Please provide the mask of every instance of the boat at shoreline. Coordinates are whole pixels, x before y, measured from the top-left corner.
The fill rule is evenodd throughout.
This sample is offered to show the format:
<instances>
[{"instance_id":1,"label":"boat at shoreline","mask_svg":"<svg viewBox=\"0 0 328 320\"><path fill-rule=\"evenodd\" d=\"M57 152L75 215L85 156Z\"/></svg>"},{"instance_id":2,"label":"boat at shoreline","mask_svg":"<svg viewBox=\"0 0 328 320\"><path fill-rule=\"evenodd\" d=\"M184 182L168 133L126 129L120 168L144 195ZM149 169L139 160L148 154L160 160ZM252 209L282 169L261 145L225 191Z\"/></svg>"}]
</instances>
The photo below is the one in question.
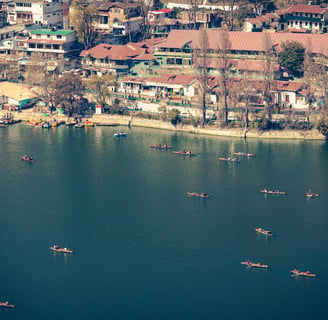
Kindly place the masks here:
<instances>
[{"instance_id":1,"label":"boat at shoreline","mask_svg":"<svg viewBox=\"0 0 328 320\"><path fill-rule=\"evenodd\" d=\"M251 152L247 153L243 152L237 152L232 154L239 156L252 157L256 157L254 156L256 155Z\"/></svg>"},{"instance_id":2,"label":"boat at shoreline","mask_svg":"<svg viewBox=\"0 0 328 320\"><path fill-rule=\"evenodd\" d=\"M159 144L154 144L149 146L151 147L149 148L164 149L171 149L172 147L166 144L163 145Z\"/></svg>"},{"instance_id":3,"label":"boat at shoreline","mask_svg":"<svg viewBox=\"0 0 328 320\"><path fill-rule=\"evenodd\" d=\"M78 122L80 123L76 123L74 126L74 128L83 128L84 127L84 123L82 122Z\"/></svg>"},{"instance_id":4,"label":"boat at shoreline","mask_svg":"<svg viewBox=\"0 0 328 320\"><path fill-rule=\"evenodd\" d=\"M29 156L25 155L20 158L25 161L33 162L33 160L34 160L32 156Z\"/></svg>"},{"instance_id":5,"label":"boat at shoreline","mask_svg":"<svg viewBox=\"0 0 328 320\"><path fill-rule=\"evenodd\" d=\"M236 158L232 158L228 157L228 158L221 157L217 159L220 159L218 160L229 162L237 162L240 161Z\"/></svg>"},{"instance_id":6,"label":"boat at shoreline","mask_svg":"<svg viewBox=\"0 0 328 320\"><path fill-rule=\"evenodd\" d=\"M114 132L114 137L126 137L127 135L127 133L121 132L116 132L115 134Z\"/></svg>"},{"instance_id":7,"label":"boat at shoreline","mask_svg":"<svg viewBox=\"0 0 328 320\"><path fill-rule=\"evenodd\" d=\"M10 303L7 301L5 302L0 302L0 307L12 308L16 307L12 304L8 304Z\"/></svg>"},{"instance_id":8,"label":"boat at shoreline","mask_svg":"<svg viewBox=\"0 0 328 320\"><path fill-rule=\"evenodd\" d=\"M205 198L209 198L211 197L207 194L203 192L204 193L192 192L187 192L188 197L192 197Z\"/></svg>"},{"instance_id":9,"label":"boat at shoreline","mask_svg":"<svg viewBox=\"0 0 328 320\"><path fill-rule=\"evenodd\" d=\"M258 227L260 228L255 228L256 232L260 233L267 236L273 236L272 232L268 230L266 230L262 228Z\"/></svg>"},{"instance_id":10,"label":"boat at shoreline","mask_svg":"<svg viewBox=\"0 0 328 320\"><path fill-rule=\"evenodd\" d=\"M312 274L308 271L304 272L302 272L296 269L292 270L291 269L292 276L299 276L312 277L316 277L316 274Z\"/></svg>"},{"instance_id":11,"label":"boat at shoreline","mask_svg":"<svg viewBox=\"0 0 328 320\"><path fill-rule=\"evenodd\" d=\"M258 262L259 263L254 263L248 260L244 262L241 262L241 264L246 266L247 267L263 268L268 268L268 265L262 264Z\"/></svg>"},{"instance_id":12,"label":"boat at shoreline","mask_svg":"<svg viewBox=\"0 0 328 320\"><path fill-rule=\"evenodd\" d=\"M286 195L286 192L285 192L278 190L270 190L266 188L262 190L259 191L266 194L279 195Z\"/></svg>"},{"instance_id":13,"label":"boat at shoreline","mask_svg":"<svg viewBox=\"0 0 328 320\"><path fill-rule=\"evenodd\" d=\"M185 155L190 156L196 156L196 154L191 151L187 151L183 150L184 151L172 151L173 154Z\"/></svg>"},{"instance_id":14,"label":"boat at shoreline","mask_svg":"<svg viewBox=\"0 0 328 320\"><path fill-rule=\"evenodd\" d=\"M51 250L55 252L64 253L71 253L69 254L73 253L73 250L69 248L63 247L65 248L62 248L57 245L54 245L50 247L50 251Z\"/></svg>"},{"instance_id":15,"label":"boat at shoreline","mask_svg":"<svg viewBox=\"0 0 328 320\"><path fill-rule=\"evenodd\" d=\"M319 196L317 193L314 193L310 190L309 189L306 193L307 200L308 199L312 199Z\"/></svg>"}]
</instances>

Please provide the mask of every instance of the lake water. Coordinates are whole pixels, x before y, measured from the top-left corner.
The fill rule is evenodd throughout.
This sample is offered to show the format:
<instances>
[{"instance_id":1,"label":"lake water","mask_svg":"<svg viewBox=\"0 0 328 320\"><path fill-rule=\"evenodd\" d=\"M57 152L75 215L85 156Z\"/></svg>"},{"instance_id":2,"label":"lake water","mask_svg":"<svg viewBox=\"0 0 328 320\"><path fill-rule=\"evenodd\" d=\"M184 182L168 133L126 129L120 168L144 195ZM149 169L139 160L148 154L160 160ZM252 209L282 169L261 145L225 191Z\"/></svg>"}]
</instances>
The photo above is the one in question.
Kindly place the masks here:
<instances>
[{"instance_id":1,"label":"lake water","mask_svg":"<svg viewBox=\"0 0 328 320\"><path fill-rule=\"evenodd\" d=\"M163 319L264 319L313 319L328 319L327 295L328 277L328 211L327 183L328 171L328 149L325 141L312 142L275 140L267 141L212 137L139 128L120 128L128 133L127 138L115 139L112 135L118 128L104 127L81 129L61 127L45 130L21 124L0 129L0 204L0 300L15 304L15 310L0 309L0 319L24 320ZM173 150L192 150L198 155L192 158L179 156L167 151L150 149L149 144L166 143L173 146ZM253 152L257 156L234 163L219 161L217 157L227 157L238 151ZM289 271L295 268L316 273L318 278L292 278ZM270 265L267 270L246 268L239 263L248 259ZM67 255L50 252L49 247L54 244L74 248L74 254ZM286 191L286 196L266 196L258 191L266 187ZM195 199L186 197L189 191L206 192L211 195L211 199ZM276 236L269 238L255 232L255 226L270 229ZM32 154L35 159L34 163L23 162L19 157L24 154ZM318 193L318 198L307 200L305 194L309 188Z\"/></svg>"}]
</instances>

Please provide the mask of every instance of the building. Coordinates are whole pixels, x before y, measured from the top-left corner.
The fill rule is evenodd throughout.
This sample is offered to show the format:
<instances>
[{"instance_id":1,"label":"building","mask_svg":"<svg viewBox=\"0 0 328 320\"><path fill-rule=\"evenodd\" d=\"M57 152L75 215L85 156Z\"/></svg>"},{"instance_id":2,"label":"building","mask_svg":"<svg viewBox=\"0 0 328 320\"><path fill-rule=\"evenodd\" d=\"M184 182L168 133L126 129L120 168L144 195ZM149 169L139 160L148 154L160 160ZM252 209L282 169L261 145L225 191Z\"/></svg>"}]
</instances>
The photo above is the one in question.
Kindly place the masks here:
<instances>
[{"instance_id":1,"label":"building","mask_svg":"<svg viewBox=\"0 0 328 320\"><path fill-rule=\"evenodd\" d=\"M76 54L78 50L76 44L77 44L77 40L75 31L71 30L57 30L54 28L52 29L41 29L35 30L30 32L31 38L27 41L28 45L28 50L29 56L33 57L38 57L48 59L56 59L60 60L72 55Z\"/></svg>"},{"instance_id":2,"label":"building","mask_svg":"<svg viewBox=\"0 0 328 320\"><path fill-rule=\"evenodd\" d=\"M151 23L151 22L165 18L175 18L175 11L172 9L163 8L158 10L150 11L148 13L148 22Z\"/></svg>"},{"instance_id":3,"label":"building","mask_svg":"<svg viewBox=\"0 0 328 320\"><path fill-rule=\"evenodd\" d=\"M87 76L92 75L96 75L101 76L107 74L115 74L119 76L127 75L131 72L132 68L140 64L141 64L143 69L150 68L154 61L153 51L152 46L164 39L149 39L138 43L129 43L126 45L118 45L100 44L88 50L83 50L80 55L82 58L82 66L83 70Z\"/></svg>"},{"instance_id":4,"label":"building","mask_svg":"<svg viewBox=\"0 0 328 320\"><path fill-rule=\"evenodd\" d=\"M7 5L8 15L8 24L35 24L53 26L63 26L63 5L62 1L56 0L45 1L35 0L17 0L12 2Z\"/></svg>"}]
</instances>

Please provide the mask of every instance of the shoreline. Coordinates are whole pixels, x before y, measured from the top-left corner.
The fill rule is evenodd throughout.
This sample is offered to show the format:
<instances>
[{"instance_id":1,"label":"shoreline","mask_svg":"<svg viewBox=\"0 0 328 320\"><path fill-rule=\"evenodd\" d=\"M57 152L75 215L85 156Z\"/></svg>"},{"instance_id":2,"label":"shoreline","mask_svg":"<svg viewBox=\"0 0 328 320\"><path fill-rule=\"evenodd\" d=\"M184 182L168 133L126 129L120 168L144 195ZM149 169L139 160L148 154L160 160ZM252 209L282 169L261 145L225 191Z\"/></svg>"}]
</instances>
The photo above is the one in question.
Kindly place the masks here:
<instances>
[{"instance_id":1,"label":"shoreline","mask_svg":"<svg viewBox=\"0 0 328 320\"><path fill-rule=\"evenodd\" d=\"M93 114L92 116L84 118L94 122L95 124L103 122L112 123L116 123L119 125L133 127L142 127L179 132L183 132L204 135L208 135L226 137L261 139L308 140L326 140L326 137L316 129L313 129L308 132L307 131L286 129L282 130L277 130L261 131L249 129L246 133L244 129L224 129L216 127L208 127L204 128L194 127L191 125L179 125L175 126L168 122L165 122L158 120L140 118L131 116L102 114L100 115ZM50 115L45 117L44 113L31 111L32 110L24 110L21 112L11 112L14 116L15 119L20 119L27 122L30 119L49 119L68 120L67 116L62 114Z\"/></svg>"}]
</instances>

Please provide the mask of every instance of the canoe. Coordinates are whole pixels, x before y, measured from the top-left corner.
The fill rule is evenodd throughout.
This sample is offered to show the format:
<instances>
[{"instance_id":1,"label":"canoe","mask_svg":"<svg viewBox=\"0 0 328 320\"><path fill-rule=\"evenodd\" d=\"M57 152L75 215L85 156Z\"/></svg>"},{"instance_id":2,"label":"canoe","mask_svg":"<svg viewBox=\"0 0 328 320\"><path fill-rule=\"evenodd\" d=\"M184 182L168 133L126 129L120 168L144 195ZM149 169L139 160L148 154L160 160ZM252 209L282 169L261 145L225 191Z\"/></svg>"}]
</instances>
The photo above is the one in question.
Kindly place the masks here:
<instances>
[{"instance_id":1,"label":"canoe","mask_svg":"<svg viewBox=\"0 0 328 320\"><path fill-rule=\"evenodd\" d=\"M233 162L237 162L239 161L235 158L225 158L221 157L218 159L222 161Z\"/></svg>"},{"instance_id":2,"label":"canoe","mask_svg":"<svg viewBox=\"0 0 328 320\"><path fill-rule=\"evenodd\" d=\"M290 272L294 274L291 276L299 276L312 277L316 277L316 274L312 274L308 271L304 272L302 272L296 269L295 269Z\"/></svg>"},{"instance_id":3,"label":"canoe","mask_svg":"<svg viewBox=\"0 0 328 320\"><path fill-rule=\"evenodd\" d=\"M190 156L195 156L196 154L190 151L172 151L173 154L185 155Z\"/></svg>"},{"instance_id":4,"label":"canoe","mask_svg":"<svg viewBox=\"0 0 328 320\"><path fill-rule=\"evenodd\" d=\"M259 191L266 194L279 195L284 195L287 193L282 191L276 190L272 190L264 189Z\"/></svg>"},{"instance_id":5,"label":"canoe","mask_svg":"<svg viewBox=\"0 0 328 320\"><path fill-rule=\"evenodd\" d=\"M250 152L251 153L239 152L234 152L236 153L232 153L235 155L249 157L254 157L255 155L254 154Z\"/></svg>"},{"instance_id":6,"label":"canoe","mask_svg":"<svg viewBox=\"0 0 328 320\"><path fill-rule=\"evenodd\" d=\"M209 198L210 196L205 193L189 192L187 192L188 197L194 197L205 198Z\"/></svg>"},{"instance_id":7,"label":"canoe","mask_svg":"<svg viewBox=\"0 0 328 320\"><path fill-rule=\"evenodd\" d=\"M256 232L263 234L267 236L273 236L272 232L268 230L264 230L263 228L255 228Z\"/></svg>"},{"instance_id":8,"label":"canoe","mask_svg":"<svg viewBox=\"0 0 328 320\"><path fill-rule=\"evenodd\" d=\"M114 135L114 137L126 137L127 135L127 133L120 132L116 132Z\"/></svg>"},{"instance_id":9,"label":"canoe","mask_svg":"<svg viewBox=\"0 0 328 320\"><path fill-rule=\"evenodd\" d=\"M62 248L57 245L52 245L54 246L50 247L50 250L61 253L73 253L73 250L69 248Z\"/></svg>"},{"instance_id":10,"label":"canoe","mask_svg":"<svg viewBox=\"0 0 328 320\"><path fill-rule=\"evenodd\" d=\"M171 149L172 147L168 145L154 144L155 145L150 145L150 148L163 149Z\"/></svg>"},{"instance_id":11,"label":"canoe","mask_svg":"<svg viewBox=\"0 0 328 320\"><path fill-rule=\"evenodd\" d=\"M25 161L33 162L34 159L32 158L34 157L30 157L22 156L21 159Z\"/></svg>"},{"instance_id":12,"label":"canoe","mask_svg":"<svg viewBox=\"0 0 328 320\"><path fill-rule=\"evenodd\" d=\"M8 303L8 301L4 302L0 302L0 307L13 308L14 308L14 305Z\"/></svg>"},{"instance_id":13,"label":"canoe","mask_svg":"<svg viewBox=\"0 0 328 320\"><path fill-rule=\"evenodd\" d=\"M263 264L259 263L254 263L248 260L244 262L241 262L242 265L246 265L248 267L265 268L268 268L268 265Z\"/></svg>"}]
</instances>

